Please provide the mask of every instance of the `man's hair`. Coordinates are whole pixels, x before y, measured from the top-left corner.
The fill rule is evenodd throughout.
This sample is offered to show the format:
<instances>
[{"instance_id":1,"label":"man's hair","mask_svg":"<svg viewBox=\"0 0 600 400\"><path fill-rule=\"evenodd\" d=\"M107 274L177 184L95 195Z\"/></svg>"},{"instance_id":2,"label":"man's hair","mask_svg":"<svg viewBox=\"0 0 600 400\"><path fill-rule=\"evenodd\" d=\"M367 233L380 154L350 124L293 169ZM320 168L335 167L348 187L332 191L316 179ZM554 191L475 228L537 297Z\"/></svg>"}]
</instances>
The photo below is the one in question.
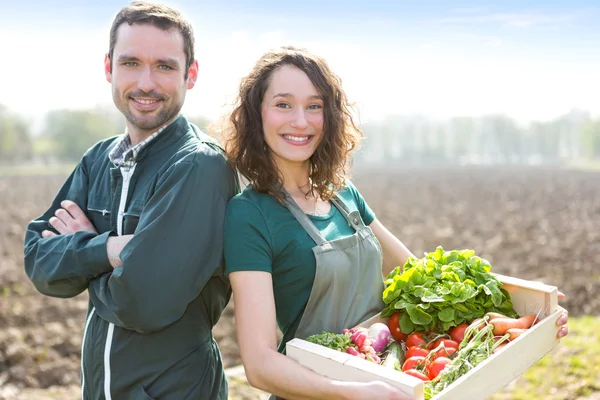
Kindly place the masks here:
<instances>
[{"instance_id":1,"label":"man's hair","mask_svg":"<svg viewBox=\"0 0 600 400\"><path fill-rule=\"evenodd\" d=\"M311 186L307 190L327 201L343 187L347 176L351 154L362 137L362 133L355 123L351 112L352 108L342 87L340 78L332 72L325 60L303 49L288 46L264 54L255 65L248 76L242 79L234 110L230 116L226 130L226 148L230 162L244 176L250 181L258 192L268 193L282 201L283 195L279 189L283 179L275 163L270 150L264 138L263 125L261 115L261 106L273 72L286 65L297 67L306 74L324 101L324 117L322 139L309 161Z\"/></svg>"},{"instance_id":2,"label":"man's hair","mask_svg":"<svg viewBox=\"0 0 600 400\"><path fill-rule=\"evenodd\" d=\"M193 29L191 25L182 15L179 11L165 5L161 4L144 1L134 1L119 11L112 24L110 32L109 57L111 61L111 70L115 44L116 46L118 28L124 23L131 25L136 24L144 24L151 25L163 30L168 31L175 28L182 34L184 41L184 50L186 57L185 79L187 79L189 69L194 61L194 38Z\"/></svg>"}]
</instances>

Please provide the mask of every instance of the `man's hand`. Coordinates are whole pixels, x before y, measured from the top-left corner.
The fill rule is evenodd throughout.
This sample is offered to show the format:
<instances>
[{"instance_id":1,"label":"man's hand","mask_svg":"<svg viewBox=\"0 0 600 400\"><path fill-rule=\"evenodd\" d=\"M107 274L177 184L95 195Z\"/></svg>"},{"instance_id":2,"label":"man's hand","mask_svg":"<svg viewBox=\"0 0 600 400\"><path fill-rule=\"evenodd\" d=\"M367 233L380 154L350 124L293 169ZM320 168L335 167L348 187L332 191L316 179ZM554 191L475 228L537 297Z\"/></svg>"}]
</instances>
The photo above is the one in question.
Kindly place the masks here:
<instances>
[{"instance_id":1,"label":"man's hand","mask_svg":"<svg viewBox=\"0 0 600 400\"><path fill-rule=\"evenodd\" d=\"M78 205L72 201L68 200L61 201L61 208L55 211L55 217L50 218L49 223L61 234L71 234L82 231L88 232L97 233L96 229ZM57 234L49 230L44 230L42 233L42 237L47 238L57 236Z\"/></svg>"},{"instance_id":2,"label":"man's hand","mask_svg":"<svg viewBox=\"0 0 600 400\"><path fill-rule=\"evenodd\" d=\"M125 246L133 237L133 235L125 235L121 236L117 236L109 237L107 241L107 252L110 264L114 268L122 267L123 263L120 257L120 254Z\"/></svg>"}]
</instances>

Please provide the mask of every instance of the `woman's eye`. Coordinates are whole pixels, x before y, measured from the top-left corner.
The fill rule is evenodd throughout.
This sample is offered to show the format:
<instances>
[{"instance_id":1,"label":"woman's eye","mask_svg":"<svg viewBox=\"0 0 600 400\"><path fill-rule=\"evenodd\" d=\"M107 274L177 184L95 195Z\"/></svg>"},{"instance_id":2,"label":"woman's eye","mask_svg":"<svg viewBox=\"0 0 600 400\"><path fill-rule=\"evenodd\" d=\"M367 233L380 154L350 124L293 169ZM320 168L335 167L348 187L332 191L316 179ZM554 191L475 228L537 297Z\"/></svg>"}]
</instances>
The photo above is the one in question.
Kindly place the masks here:
<instances>
[{"instance_id":1,"label":"woman's eye","mask_svg":"<svg viewBox=\"0 0 600 400\"><path fill-rule=\"evenodd\" d=\"M316 109L322 109L323 107L322 105L318 104L314 104L309 106L309 109L315 110Z\"/></svg>"},{"instance_id":2,"label":"woman's eye","mask_svg":"<svg viewBox=\"0 0 600 400\"><path fill-rule=\"evenodd\" d=\"M280 108L284 108L287 109L292 107L288 104L286 103L278 103L277 102L276 107Z\"/></svg>"}]
</instances>

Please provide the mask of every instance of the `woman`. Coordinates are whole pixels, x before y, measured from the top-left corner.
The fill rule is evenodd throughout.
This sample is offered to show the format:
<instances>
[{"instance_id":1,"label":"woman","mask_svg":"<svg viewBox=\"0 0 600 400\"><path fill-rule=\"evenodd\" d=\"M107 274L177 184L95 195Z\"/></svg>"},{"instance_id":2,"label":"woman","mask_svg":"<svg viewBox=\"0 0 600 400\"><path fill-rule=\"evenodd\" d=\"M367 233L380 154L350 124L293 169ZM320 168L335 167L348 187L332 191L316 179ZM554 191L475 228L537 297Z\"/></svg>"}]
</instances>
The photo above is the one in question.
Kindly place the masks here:
<instances>
[{"instance_id":1,"label":"woman","mask_svg":"<svg viewBox=\"0 0 600 400\"><path fill-rule=\"evenodd\" d=\"M324 399L409 399L402 392L382 382L359 383L334 381L314 373L283 354L286 342L295 337L304 338L323 331L338 332L356 325L382 310L383 279L393 268L406 262L411 252L379 222L358 191L346 177L349 159L362 134L353 121L350 107L339 78L331 71L324 60L304 50L288 47L264 55L241 85L237 106L230 117L231 129L226 145L230 161L251 184L229 203L225 226L225 250L226 268L234 293L236 326L242 359L249 383L253 386L283 398ZM277 348L277 323L283 333L283 339Z\"/></svg>"}]
</instances>

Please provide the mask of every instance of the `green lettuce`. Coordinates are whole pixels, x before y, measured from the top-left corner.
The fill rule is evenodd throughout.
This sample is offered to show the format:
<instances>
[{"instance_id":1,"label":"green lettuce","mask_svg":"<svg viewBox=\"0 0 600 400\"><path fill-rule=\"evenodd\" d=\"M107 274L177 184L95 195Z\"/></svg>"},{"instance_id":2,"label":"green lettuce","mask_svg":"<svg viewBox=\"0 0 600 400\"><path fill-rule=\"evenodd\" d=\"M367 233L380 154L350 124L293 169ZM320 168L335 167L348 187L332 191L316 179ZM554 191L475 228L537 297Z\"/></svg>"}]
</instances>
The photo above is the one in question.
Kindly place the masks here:
<instances>
[{"instance_id":1,"label":"green lettuce","mask_svg":"<svg viewBox=\"0 0 600 400\"><path fill-rule=\"evenodd\" d=\"M508 292L502 288L502 283L490 273L492 267L488 261L475 255L471 249L446 251L439 245L434 252L425 253L425 257L418 259L411 257L402 268L397 267L386 277L383 298L385 305L382 315L387 317L401 310L400 329L406 334L416 331L440 330L445 331L462 323L468 323L490 311L500 313L512 317L517 317Z\"/></svg>"}]
</instances>

